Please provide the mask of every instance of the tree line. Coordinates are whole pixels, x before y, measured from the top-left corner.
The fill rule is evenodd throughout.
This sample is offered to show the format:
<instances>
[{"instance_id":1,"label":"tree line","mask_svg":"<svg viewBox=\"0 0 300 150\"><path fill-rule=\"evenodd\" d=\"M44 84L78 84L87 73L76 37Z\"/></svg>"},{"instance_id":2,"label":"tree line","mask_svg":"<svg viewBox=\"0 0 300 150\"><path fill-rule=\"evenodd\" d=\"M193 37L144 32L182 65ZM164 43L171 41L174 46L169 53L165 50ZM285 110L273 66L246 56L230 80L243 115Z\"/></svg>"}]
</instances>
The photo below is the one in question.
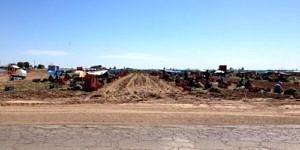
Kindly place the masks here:
<instances>
[{"instance_id":1,"label":"tree line","mask_svg":"<svg viewBox=\"0 0 300 150\"><path fill-rule=\"evenodd\" d=\"M39 69L45 69L45 65L41 64L40 64L33 66L28 62L17 62L17 64L13 64L13 63L9 65L16 65L21 68L28 69L36 68Z\"/></svg>"}]
</instances>

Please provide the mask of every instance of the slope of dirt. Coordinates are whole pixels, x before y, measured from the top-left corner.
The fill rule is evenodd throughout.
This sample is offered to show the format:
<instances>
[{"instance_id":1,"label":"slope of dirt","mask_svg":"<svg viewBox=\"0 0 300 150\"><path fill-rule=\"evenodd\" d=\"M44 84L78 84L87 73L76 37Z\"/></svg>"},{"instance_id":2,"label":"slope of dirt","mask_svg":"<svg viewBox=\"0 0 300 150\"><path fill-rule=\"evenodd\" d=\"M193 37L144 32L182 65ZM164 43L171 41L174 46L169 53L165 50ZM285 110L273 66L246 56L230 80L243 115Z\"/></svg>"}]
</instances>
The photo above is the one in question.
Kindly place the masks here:
<instances>
[{"instance_id":1,"label":"slope of dirt","mask_svg":"<svg viewBox=\"0 0 300 150\"><path fill-rule=\"evenodd\" d=\"M112 83L106 86L97 92L94 92L89 98L91 99L102 100L106 102L118 103L123 102L130 102L143 101L159 99L164 98L173 98L182 95L182 90L174 86L170 85L164 81L157 79L159 78L153 77L148 74L134 73L136 74L131 74Z\"/></svg>"}]
</instances>

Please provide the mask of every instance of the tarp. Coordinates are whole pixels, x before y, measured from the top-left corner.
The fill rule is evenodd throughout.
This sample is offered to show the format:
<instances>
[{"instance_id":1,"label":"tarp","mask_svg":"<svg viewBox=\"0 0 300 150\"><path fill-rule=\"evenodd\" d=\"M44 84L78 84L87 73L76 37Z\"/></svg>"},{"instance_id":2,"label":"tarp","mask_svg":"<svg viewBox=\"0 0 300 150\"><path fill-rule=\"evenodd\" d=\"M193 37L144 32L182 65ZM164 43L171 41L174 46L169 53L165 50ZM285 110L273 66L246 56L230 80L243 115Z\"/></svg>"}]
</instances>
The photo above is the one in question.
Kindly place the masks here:
<instances>
[{"instance_id":1,"label":"tarp","mask_svg":"<svg viewBox=\"0 0 300 150\"><path fill-rule=\"evenodd\" d=\"M57 71L51 70L49 70L47 71L48 75L53 75L54 76L56 72Z\"/></svg>"},{"instance_id":2,"label":"tarp","mask_svg":"<svg viewBox=\"0 0 300 150\"><path fill-rule=\"evenodd\" d=\"M218 70L213 73L220 74L218 73L222 74L225 73L225 72L221 70Z\"/></svg>"},{"instance_id":3,"label":"tarp","mask_svg":"<svg viewBox=\"0 0 300 150\"><path fill-rule=\"evenodd\" d=\"M109 70L102 70L98 71L88 72L87 74L99 76L104 74Z\"/></svg>"},{"instance_id":4,"label":"tarp","mask_svg":"<svg viewBox=\"0 0 300 150\"><path fill-rule=\"evenodd\" d=\"M205 72L209 70L207 69L201 69L198 71L203 72Z\"/></svg>"},{"instance_id":5,"label":"tarp","mask_svg":"<svg viewBox=\"0 0 300 150\"><path fill-rule=\"evenodd\" d=\"M17 69L18 69L21 68L16 65L10 65L9 67Z\"/></svg>"},{"instance_id":6,"label":"tarp","mask_svg":"<svg viewBox=\"0 0 300 150\"><path fill-rule=\"evenodd\" d=\"M84 86L84 90L89 91L94 91L98 90L98 89L100 86L98 84L96 76L94 75L87 74L84 79L85 79Z\"/></svg>"},{"instance_id":7,"label":"tarp","mask_svg":"<svg viewBox=\"0 0 300 150\"><path fill-rule=\"evenodd\" d=\"M123 70L119 69L112 69L114 70L109 70L109 73L116 75L121 74L119 73Z\"/></svg>"},{"instance_id":8,"label":"tarp","mask_svg":"<svg viewBox=\"0 0 300 150\"><path fill-rule=\"evenodd\" d=\"M18 76L25 77L27 76L27 74L26 70L20 69L19 68L16 72L17 77Z\"/></svg>"}]
</instances>

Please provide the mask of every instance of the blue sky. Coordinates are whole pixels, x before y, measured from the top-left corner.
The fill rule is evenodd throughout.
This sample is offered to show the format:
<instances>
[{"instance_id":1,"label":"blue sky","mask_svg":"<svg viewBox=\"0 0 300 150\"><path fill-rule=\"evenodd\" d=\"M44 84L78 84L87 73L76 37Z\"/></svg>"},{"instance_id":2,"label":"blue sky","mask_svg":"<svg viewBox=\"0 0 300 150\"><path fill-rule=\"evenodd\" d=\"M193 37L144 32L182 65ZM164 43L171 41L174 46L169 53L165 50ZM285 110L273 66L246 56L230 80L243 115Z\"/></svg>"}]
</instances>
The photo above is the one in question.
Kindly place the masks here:
<instances>
[{"instance_id":1,"label":"blue sky","mask_svg":"<svg viewBox=\"0 0 300 150\"><path fill-rule=\"evenodd\" d=\"M172 0L72 0L0 0L0 60L1 65L18 61L27 61L46 64L54 63L66 67L87 66L99 64L107 66L146 68L189 68L196 69L217 68L219 64L226 64L231 67L237 68L244 67L248 69L300 69L300 0L294 0Z\"/></svg>"}]
</instances>

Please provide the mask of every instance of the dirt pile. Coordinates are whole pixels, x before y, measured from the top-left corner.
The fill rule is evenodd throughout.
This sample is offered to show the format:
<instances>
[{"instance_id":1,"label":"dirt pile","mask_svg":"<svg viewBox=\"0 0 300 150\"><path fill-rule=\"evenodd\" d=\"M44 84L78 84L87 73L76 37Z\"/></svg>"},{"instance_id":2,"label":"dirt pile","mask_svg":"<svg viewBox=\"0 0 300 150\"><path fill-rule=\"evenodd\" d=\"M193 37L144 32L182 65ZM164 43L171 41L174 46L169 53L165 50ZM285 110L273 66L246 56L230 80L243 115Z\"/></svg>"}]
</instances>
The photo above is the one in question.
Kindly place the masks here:
<instances>
[{"instance_id":1,"label":"dirt pile","mask_svg":"<svg viewBox=\"0 0 300 150\"><path fill-rule=\"evenodd\" d=\"M170 85L164 81L161 80L156 77L150 76L149 74L135 73L129 75L114 82L106 86L97 92L93 93L90 97L90 99L94 99L103 100L106 102L127 102L142 101L159 99L164 98L169 98L180 97L181 94L182 96L182 90L174 86Z\"/></svg>"}]
</instances>

